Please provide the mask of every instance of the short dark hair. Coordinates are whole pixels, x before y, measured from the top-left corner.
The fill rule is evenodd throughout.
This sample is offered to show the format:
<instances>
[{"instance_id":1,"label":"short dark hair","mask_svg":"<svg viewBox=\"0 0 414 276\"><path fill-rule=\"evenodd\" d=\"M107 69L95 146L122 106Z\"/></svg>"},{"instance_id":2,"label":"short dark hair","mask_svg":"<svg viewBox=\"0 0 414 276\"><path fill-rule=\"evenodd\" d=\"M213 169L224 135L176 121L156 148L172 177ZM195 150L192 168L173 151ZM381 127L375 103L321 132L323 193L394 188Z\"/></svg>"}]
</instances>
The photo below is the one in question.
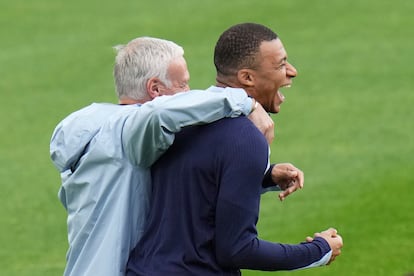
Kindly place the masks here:
<instances>
[{"instance_id":1,"label":"short dark hair","mask_svg":"<svg viewBox=\"0 0 414 276\"><path fill-rule=\"evenodd\" d=\"M224 75L228 75L235 74L239 69L246 68L251 68L255 63L255 59L256 55L259 51L260 46L263 41L271 41L278 38L277 34L270 29L262 25L254 23L241 23L231 27L222 33L216 44L214 54L214 62L217 72Z\"/></svg>"}]
</instances>

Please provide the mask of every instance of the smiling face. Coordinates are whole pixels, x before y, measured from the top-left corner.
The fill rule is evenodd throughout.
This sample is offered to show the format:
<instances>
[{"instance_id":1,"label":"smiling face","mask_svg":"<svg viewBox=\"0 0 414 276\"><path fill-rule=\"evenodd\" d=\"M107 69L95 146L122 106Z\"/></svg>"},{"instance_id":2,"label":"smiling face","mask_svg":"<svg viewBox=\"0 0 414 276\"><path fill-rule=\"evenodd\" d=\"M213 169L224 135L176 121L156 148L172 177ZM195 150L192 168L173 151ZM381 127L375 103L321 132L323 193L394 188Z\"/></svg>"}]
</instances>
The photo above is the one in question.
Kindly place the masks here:
<instances>
[{"instance_id":1,"label":"smiling face","mask_svg":"<svg viewBox=\"0 0 414 276\"><path fill-rule=\"evenodd\" d=\"M163 87L160 92L161 95L172 95L178 92L189 91L190 87L189 88L189 83L190 75L184 57L178 57L172 61L169 66L167 72L170 85L169 87Z\"/></svg>"},{"instance_id":2,"label":"smiling face","mask_svg":"<svg viewBox=\"0 0 414 276\"><path fill-rule=\"evenodd\" d=\"M280 106L283 102L285 97L280 91L280 88L290 86L292 82L291 79L297 75L297 71L291 64L287 62L287 54L280 39L276 39L269 41L264 41L260 44L260 48L257 54L255 64L252 68L246 69L241 69L238 74L239 78L246 85L245 89L250 96L254 97L257 101L261 103L265 110L272 113L278 113L280 110Z\"/></svg>"},{"instance_id":3,"label":"smiling face","mask_svg":"<svg viewBox=\"0 0 414 276\"><path fill-rule=\"evenodd\" d=\"M175 58L170 62L166 73L166 77L162 79L158 77L151 78L147 81L146 86L147 92L150 98L153 99L156 97L166 95L173 95L179 92L186 92L190 90L189 83L190 75L187 66L186 62L183 56L180 56Z\"/></svg>"}]
</instances>

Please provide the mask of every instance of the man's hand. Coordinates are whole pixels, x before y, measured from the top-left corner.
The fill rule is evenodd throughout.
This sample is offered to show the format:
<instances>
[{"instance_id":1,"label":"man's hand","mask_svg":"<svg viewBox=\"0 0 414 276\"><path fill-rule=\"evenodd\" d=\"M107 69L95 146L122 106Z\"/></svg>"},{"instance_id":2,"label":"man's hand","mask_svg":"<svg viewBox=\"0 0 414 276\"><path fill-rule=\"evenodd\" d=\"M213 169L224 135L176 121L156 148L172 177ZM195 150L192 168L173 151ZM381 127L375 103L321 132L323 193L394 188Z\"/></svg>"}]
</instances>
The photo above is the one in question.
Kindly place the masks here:
<instances>
[{"instance_id":1,"label":"man's hand","mask_svg":"<svg viewBox=\"0 0 414 276\"><path fill-rule=\"evenodd\" d=\"M250 114L248 117L261 132L262 132L266 139L269 145L271 144L274 138L274 123L273 121L269 115L263 108L260 103L256 102L255 104L255 108Z\"/></svg>"},{"instance_id":2,"label":"man's hand","mask_svg":"<svg viewBox=\"0 0 414 276\"><path fill-rule=\"evenodd\" d=\"M308 242L312 242L314 238L319 237L321 237L327 241L332 251L332 254L330 259L328 263L326 264L328 265L335 260L335 258L341 254L341 250L343 246L343 241L342 237L338 234L336 229L332 228L330 228L326 230L319 233L315 233L313 238L311 237L307 237L306 240Z\"/></svg>"},{"instance_id":3,"label":"man's hand","mask_svg":"<svg viewBox=\"0 0 414 276\"><path fill-rule=\"evenodd\" d=\"M282 201L288 196L292 193L299 189L302 189L304 185L304 173L293 165L289 163L282 163L274 165L271 173L272 177L272 181L280 187L282 191L279 195L279 199Z\"/></svg>"}]
</instances>

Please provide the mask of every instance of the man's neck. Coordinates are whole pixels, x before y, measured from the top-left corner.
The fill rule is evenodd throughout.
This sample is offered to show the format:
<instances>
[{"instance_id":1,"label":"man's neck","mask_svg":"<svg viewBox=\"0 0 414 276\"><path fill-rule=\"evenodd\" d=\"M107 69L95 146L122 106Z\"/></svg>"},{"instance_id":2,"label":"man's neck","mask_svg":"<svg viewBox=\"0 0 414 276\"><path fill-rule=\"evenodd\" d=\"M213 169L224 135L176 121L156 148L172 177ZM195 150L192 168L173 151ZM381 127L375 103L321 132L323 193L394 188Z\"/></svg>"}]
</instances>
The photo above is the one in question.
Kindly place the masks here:
<instances>
[{"instance_id":1,"label":"man's neck","mask_svg":"<svg viewBox=\"0 0 414 276\"><path fill-rule=\"evenodd\" d=\"M124 99L119 99L118 104L123 105L140 104L142 104L146 102L147 101L141 100L142 101L132 99L130 98L122 98Z\"/></svg>"},{"instance_id":2,"label":"man's neck","mask_svg":"<svg viewBox=\"0 0 414 276\"><path fill-rule=\"evenodd\" d=\"M216 86L219 87L223 87L223 88L227 87L238 88L242 88L240 84L236 81L230 77L218 76L216 76Z\"/></svg>"}]
</instances>

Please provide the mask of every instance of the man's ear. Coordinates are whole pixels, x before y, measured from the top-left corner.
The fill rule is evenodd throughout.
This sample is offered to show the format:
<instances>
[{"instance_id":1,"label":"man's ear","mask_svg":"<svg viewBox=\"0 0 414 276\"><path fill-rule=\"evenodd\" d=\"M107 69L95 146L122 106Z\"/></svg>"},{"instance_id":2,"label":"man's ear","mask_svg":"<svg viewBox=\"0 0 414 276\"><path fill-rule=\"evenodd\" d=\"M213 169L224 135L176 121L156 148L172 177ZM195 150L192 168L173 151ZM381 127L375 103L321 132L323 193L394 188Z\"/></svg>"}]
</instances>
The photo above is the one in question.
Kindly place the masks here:
<instances>
[{"instance_id":1,"label":"man's ear","mask_svg":"<svg viewBox=\"0 0 414 276\"><path fill-rule=\"evenodd\" d=\"M154 77L155 78L150 78L147 82L146 86L147 90L147 92L150 98L153 99L159 96L160 96L160 87L162 84L162 83L159 79Z\"/></svg>"},{"instance_id":2,"label":"man's ear","mask_svg":"<svg viewBox=\"0 0 414 276\"><path fill-rule=\"evenodd\" d=\"M250 87L254 86L254 82L255 82L253 71L250 69L241 69L237 72L237 76L239 83L247 87Z\"/></svg>"}]
</instances>

